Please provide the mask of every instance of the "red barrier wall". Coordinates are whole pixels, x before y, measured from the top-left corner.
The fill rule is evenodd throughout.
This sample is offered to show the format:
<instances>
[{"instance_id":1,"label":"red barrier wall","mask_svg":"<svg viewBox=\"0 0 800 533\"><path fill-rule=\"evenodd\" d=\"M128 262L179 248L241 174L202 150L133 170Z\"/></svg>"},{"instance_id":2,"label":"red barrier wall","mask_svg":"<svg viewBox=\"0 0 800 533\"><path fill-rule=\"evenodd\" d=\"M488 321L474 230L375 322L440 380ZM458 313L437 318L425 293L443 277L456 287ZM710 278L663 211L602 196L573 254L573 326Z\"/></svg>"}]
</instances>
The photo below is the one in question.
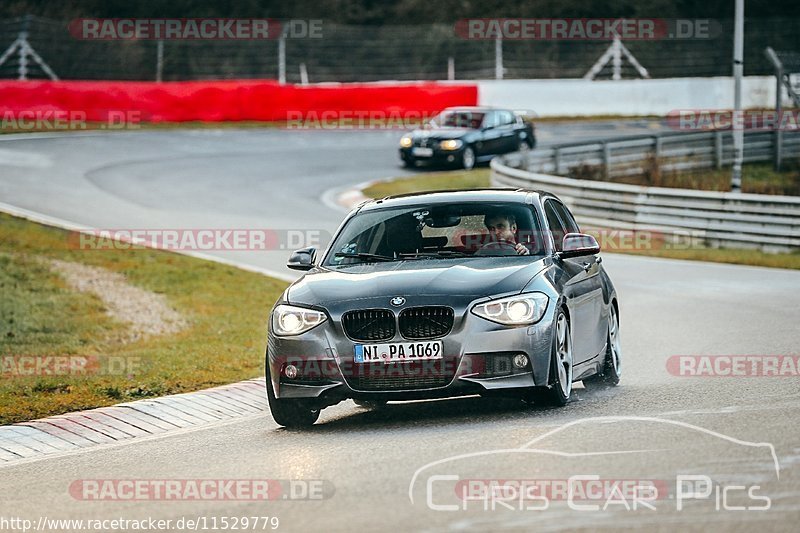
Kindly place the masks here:
<instances>
[{"instance_id":1,"label":"red barrier wall","mask_svg":"<svg viewBox=\"0 0 800 533\"><path fill-rule=\"evenodd\" d=\"M170 82L78 81L0 81L0 116L34 112L85 113L85 120L103 122L109 120L109 113L139 113L139 119L150 122L215 121L280 121L299 118L297 114L319 116L324 112L347 113L378 113L386 115L409 113L431 115L448 106L477 105L477 84L456 85L435 83L361 84L283 85L267 80L237 80L231 81Z\"/></svg>"}]
</instances>

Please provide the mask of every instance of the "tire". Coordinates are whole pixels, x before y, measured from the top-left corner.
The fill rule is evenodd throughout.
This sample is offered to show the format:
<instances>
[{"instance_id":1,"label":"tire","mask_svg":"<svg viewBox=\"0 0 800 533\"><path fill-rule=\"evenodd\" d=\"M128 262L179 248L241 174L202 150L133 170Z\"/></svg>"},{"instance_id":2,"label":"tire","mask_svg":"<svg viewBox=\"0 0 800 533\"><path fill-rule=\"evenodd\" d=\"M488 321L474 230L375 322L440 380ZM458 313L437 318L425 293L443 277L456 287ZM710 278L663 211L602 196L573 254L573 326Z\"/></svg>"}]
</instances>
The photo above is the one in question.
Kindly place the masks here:
<instances>
[{"instance_id":1,"label":"tire","mask_svg":"<svg viewBox=\"0 0 800 533\"><path fill-rule=\"evenodd\" d=\"M569 321L563 309L558 309L555 323L556 325L551 358L551 383L545 388L538 389L534 397L534 402L561 407L567 404L571 398L572 388L573 366L572 343L570 333L571 329Z\"/></svg>"},{"instance_id":2,"label":"tire","mask_svg":"<svg viewBox=\"0 0 800 533\"><path fill-rule=\"evenodd\" d=\"M523 139L519 138L518 140L518 144L517 151L523 155L527 155L531 148L529 139Z\"/></svg>"},{"instance_id":3,"label":"tire","mask_svg":"<svg viewBox=\"0 0 800 533\"><path fill-rule=\"evenodd\" d=\"M385 400L377 401L365 400L361 400L353 399L354 403L360 407L368 409L376 410L384 408L388 402Z\"/></svg>"},{"instance_id":4,"label":"tire","mask_svg":"<svg viewBox=\"0 0 800 533\"><path fill-rule=\"evenodd\" d=\"M462 152L461 157L461 165L463 169L468 171L473 169L475 165L475 154L473 149L469 146L466 146Z\"/></svg>"},{"instance_id":5,"label":"tire","mask_svg":"<svg viewBox=\"0 0 800 533\"><path fill-rule=\"evenodd\" d=\"M278 425L288 428L308 427L314 424L318 419L320 415L321 409L312 409L305 400L299 399L282 399L276 398L274 392L270 376L269 368L267 366L266 379L266 385L268 401L270 412L273 418Z\"/></svg>"},{"instance_id":6,"label":"tire","mask_svg":"<svg viewBox=\"0 0 800 533\"><path fill-rule=\"evenodd\" d=\"M612 387L618 385L621 375L621 350L619 336L619 321L616 307L612 302L609 317L606 351L602 372L583 380L585 386L589 388L601 388Z\"/></svg>"}]
</instances>

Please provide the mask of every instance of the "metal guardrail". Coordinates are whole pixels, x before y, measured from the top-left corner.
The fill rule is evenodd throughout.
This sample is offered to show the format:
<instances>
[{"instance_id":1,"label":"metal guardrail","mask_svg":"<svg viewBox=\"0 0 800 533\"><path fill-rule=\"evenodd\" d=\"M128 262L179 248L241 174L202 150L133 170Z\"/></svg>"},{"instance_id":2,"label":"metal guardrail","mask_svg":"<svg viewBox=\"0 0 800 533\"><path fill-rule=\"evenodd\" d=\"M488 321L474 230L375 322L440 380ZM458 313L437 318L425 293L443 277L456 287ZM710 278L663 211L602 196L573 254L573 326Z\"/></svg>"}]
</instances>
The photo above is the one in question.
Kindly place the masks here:
<instances>
[{"instance_id":1,"label":"metal guardrail","mask_svg":"<svg viewBox=\"0 0 800 533\"><path fill-rule=\"evenodd\" d=\"M657 133L650 135L625 136L602 141L561 144L536 150L527 155L527 163L518 156L508 158L508 164L517 168L526 168L531 171L567 175L578 172L600 179L611 179L624 176L641 175L654 171L665 172L719 168L732 164L734 156L732 132L728 130L681 133ZM744 163L773 161L779 153L783 159L800 159L800 131L751 131L744 134Z\"/></svg>"},{"instance_id":2,"label":"metal guardrail","mask_svg":"<svg viewBox=\"0 0 800 533\"><path fill-rule=\"evenodd\" d=\"M541 172L563 172L581 165L599 166L605 178L644 172L656 153L662 169L677 170L722 166L732 161L732 144L725 132L697 133L626 137L602 142L565 144L525 154L512 154L494 159L491 164L493 185L547 190L559 196L570 208L583 226L661 233L674 241L698 243L714 247L755 248L770 252L800 249L800 197L719 192L641 186L548 175ZM770 160L775 149L773 132L752 132L745 135L745 162ZM800 134L784 132L784 157L800 157ZM532 170L523 169L526 157Z\"/></svg>"}]
</instances>

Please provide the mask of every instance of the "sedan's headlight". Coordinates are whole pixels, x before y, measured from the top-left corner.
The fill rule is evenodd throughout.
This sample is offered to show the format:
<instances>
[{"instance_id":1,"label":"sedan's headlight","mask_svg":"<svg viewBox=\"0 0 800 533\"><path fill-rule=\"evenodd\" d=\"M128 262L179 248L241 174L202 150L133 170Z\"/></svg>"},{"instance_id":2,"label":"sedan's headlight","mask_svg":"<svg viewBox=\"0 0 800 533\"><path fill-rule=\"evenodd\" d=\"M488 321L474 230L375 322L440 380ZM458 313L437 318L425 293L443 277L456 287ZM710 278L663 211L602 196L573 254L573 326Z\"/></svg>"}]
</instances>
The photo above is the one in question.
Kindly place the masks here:
<instances>
[{"instance_id":1,"label":"sedan's headlight","mask_svg":"<svg viewBox=\"0 0 800 533\"><path fill-rule=\"evenodd\" d=\"M326 315L320 311L288 305L282 304L277 306L273 312L272 319L272 331L279 336L287 336L298 335L310 330L326 320Z\"/></svg>"},{"instance_id":2,"label":"sedan's headlight","mask_svg":"<svg viewBox=\"0 0 800 533\"><path fill-rule=\"evenodd\" d=\"M549 298L544 293L533 292L499 299L476 305L472 309L473 314L490 321L502 324L515 326L532 324L538 322L542 317L547 309Z\"/></svg>"},{"instance_id":3,"label":"sedan's headlight","mask_svg":"<svg viewBox=\"0 0 800 533\"><path fill-rule=\"evenodd\" d=\"M454 139L449 140L445 140L440 143L440 148L444 150L456 150L460 148L463 144L462 140Z\"/></svg>"},{"instance_id":4,"label":"sedan's headlight","mask_svg":"<svg viewBox=\"0 0 800 533\"><path fill-rule=\"evenodd\" d=\"M412 146L413 142L411 137L409 136L405 136L401 138L400 142L400 146L404 148L407 148Z\"/></svg>"}]
</instances>

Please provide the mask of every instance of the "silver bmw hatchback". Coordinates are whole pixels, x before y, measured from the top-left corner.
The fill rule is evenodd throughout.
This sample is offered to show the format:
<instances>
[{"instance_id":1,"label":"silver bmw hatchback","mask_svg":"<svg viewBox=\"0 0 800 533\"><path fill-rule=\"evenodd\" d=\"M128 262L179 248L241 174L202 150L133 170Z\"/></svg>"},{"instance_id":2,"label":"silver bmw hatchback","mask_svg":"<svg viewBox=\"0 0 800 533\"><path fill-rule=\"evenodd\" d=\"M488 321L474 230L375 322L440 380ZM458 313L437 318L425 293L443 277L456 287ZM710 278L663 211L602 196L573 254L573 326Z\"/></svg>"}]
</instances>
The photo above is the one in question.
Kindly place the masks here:
<instances>
[{"instance_id":1,"label":"silver bmw hatchback","mask_svg":"<svg viewBox=\"0 0 800 533\"><path fill-rule=\"evenodd\" d=\"M266 357L267 394L272 415L278 424L288 427L313 425L322 409L349 398L364 406L379 407L388 402L472 395L505 396L562 406L570 400L573 382L581 380L588 386L616 386L621 374L618 301L614 287L603 267L596 238L582 233L569 210L557 197L547 192L505 189L489 189L424 193L384 198L360 205L347 216L325 251L308 248L295 251L286 266L307 272L286 290L271 312Z\"/></svg>"}]
</instances>

